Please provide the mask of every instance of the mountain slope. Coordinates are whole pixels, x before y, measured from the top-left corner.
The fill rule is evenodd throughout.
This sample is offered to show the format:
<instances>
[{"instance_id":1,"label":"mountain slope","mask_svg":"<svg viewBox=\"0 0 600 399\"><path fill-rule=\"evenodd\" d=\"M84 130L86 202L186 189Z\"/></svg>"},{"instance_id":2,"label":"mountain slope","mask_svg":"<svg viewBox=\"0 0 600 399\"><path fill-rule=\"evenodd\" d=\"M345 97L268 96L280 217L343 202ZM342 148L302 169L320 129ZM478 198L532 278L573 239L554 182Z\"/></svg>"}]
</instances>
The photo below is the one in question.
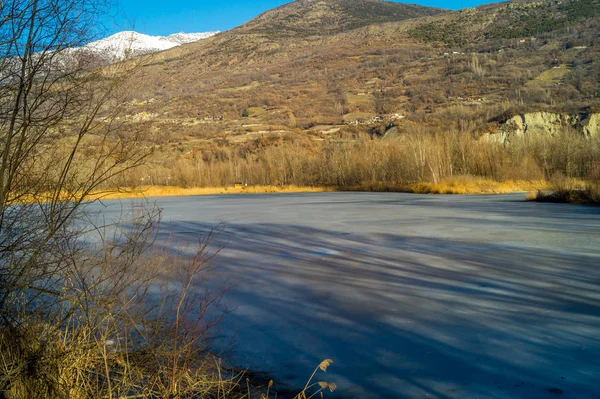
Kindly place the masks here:
<instances>
[{"instance_id":1,"label":"mountain slope","mask_svg":"<svg viewBox=\"0 0 600 399\"><path fill-rule=\"evenodd\" d=\"M550 35L554 32L560 32L566 29L577 29L578 24L593 19L600 17L600 0L551 0L542 2L526 1L514 1L507 3L493 4L472 9L466 9L457 13L453 13L451 19L444 18L419 24L410 31L409 35L413 38L421 39L427 43L440 42L449 45L464 46L468 43L481 43L487 41L513 39Z\"/></svg>"},{"instance_id":2,"label":"mountain slope","mask_svg":"<svg viewBox=\"0 0 600 399\"><path fill-rule=\"evenodd\" d=\"M265 131L298 128L307 130L320 125L356 125L356 121L375 121L357 124L363 130L379 129L377 115L405 115L397 129L437 130L451 128L471 133L494 128L494 124L517 112L535 111L578 112L600 105L600 3L596 0L557 0L539 3L527 2L501 3L453 12L424 11L433 14L399 21L386 22L369 14L352 11L363 5L388 7L388 3L365 0L334 0L330 2L302 0L292 3L266 13L240 27L203 41L171 49L152 56L134 73L130 94L137 102L152 101L131 108L131 114L145 112L153 116L146 121L149 130L176 135L218 134L224 136L234 136L244 131L245 114ZM551 21L528 31L532 14L536 20ZM198 125L198 118L217 117L218 121ZM365 26L352 29L359 15L371 15L359 22ZM282 26L286 34L275 34ZM328 11L341 6L340 13ZM576 11L585 6L585 14ZM331 22L336 14L340 21Z\"/></svg>"}]
</instances>

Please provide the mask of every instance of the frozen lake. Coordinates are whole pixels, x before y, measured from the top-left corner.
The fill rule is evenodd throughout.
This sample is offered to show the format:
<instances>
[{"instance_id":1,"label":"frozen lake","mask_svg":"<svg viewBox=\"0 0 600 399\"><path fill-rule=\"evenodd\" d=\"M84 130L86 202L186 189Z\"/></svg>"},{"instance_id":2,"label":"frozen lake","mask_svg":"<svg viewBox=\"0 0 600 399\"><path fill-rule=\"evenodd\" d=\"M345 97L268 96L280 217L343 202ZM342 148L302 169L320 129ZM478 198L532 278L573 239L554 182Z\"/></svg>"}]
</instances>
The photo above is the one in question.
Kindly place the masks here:
<instances>
[{"instance_id":1,"label":"frozen lake","mask_svg":"<svg viewBox=\"0 0 600 399\"><path fill-rule=\"evenodd\" d=\"M222 323L223 343L233 334L237 337L228 357L241 366L270 373L275 382L300 389L318 362L329 357L336 363L317 379L335 382L339 389L328 398L600 398L600 208L524 202L522 194L495 196L427 196L393 193L325 193L321 194L296 194L162 198L155 200L163 210L162 230L179 240L193 242L215 224L225 222L225 229L214 245L227 245L214 261L213 279L228 277L234 285L225 298L233 310ZM117 202L107 202L103 213L109 217L121 209Z\"/></svg>"}]
</instances>

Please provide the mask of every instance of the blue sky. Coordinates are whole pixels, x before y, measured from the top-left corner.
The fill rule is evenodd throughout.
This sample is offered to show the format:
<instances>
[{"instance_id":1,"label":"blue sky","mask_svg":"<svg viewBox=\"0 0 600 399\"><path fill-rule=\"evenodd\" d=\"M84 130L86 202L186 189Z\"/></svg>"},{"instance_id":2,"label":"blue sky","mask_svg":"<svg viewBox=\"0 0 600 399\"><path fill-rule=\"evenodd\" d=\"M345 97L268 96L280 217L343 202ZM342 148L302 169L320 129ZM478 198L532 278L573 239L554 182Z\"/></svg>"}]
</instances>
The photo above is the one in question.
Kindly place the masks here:
<instances>
[{"instance_id":1,"label":"blue sky","mask_svg":"<svg viewBox=\"0 0 600 399\"><path fill-rule=\"evenodd\" d=\"M289 2L291 0L260 0L256 1L236 0L219 1L203 0L118 0L118 8L114 8L114 16L107 22L107 29L112 33L123 30L133 30L152 35L166 35L182 31L187 32L198 32L218 30L224 31L240 25L265 11ZM404 2L451 9L457 9L471 7L492 1L478 0L413 0Z\"/></svg>"}]
</instances>

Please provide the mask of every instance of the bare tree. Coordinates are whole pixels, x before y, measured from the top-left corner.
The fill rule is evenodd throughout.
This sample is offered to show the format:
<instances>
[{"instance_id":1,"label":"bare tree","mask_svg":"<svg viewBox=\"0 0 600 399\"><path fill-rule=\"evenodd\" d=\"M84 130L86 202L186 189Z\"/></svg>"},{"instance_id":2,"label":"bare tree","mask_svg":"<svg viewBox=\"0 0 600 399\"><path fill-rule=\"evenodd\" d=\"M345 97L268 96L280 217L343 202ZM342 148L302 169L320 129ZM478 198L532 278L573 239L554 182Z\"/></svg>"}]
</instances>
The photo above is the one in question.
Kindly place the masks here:
<instances>
[{"instance_id":1,"label":"bare tree","mask_svg":"<svg viewBox=\"0 0 600 399\"><path fill-rule=\"evenodd\" d=\"M113 116L106 106L113 100L123 76L115 70L110 77L89 69L74 49L90 40L95 31L96 19L104 4L89 0L9 0L0 3L1 58L0 63L0 253L2 257L0 268L0 282L4 288L0 294L0 305L4 325L14 324L12 307L16 300L33 303L49 293L49 280L63 268L65 262L61 255L63 240L73 234L72 221L77 217L80 206L92 190L111 177L139 164L143 157L135 148L135 139L113 139L115 125ZM95 155L84 154L80 151L82 144L91 137L98 143Z\"/></svg>"},{"instance_id":2,"label":"bare tree","mask_svg":"<svg viewBox=\"0 0 600 399\"><path fill-rule=\"evenodd\" d=\"M0 398L29 398L38 397L67 398L118 397L134 394L153 397L163 393L181 397L183 392L215 389L215 384L198 384L198 374L210 357L190 359L202 348L205 332L217 318L205 323L204 314L217 308L220 291L201 291L201 275L207 264L206 242L185 268L170 268L175 276L181 275L180 285L163 289L164 298L171 298L159 305L149 291L162 281L160 271L177 262L150 252L158 223L158 212L151 207L129 219L127 227L98 228L85 211L90 194L109 180L141 164L148 152L140 146L135 134L126 134L120 128L116 114L122 101L119 97L133 62L99 70L78 48L95 38L98 19L108 5L100 0L1 0L0 5ZM153 369L162 384L147 385ZM151 325L168 334L150 334ZM202 296L192 295L191 291L204 292ZM222 382L218 386L222 392L227 384ZM205 371L204 380L212 374Z\"/></svg>"}]
</instances>

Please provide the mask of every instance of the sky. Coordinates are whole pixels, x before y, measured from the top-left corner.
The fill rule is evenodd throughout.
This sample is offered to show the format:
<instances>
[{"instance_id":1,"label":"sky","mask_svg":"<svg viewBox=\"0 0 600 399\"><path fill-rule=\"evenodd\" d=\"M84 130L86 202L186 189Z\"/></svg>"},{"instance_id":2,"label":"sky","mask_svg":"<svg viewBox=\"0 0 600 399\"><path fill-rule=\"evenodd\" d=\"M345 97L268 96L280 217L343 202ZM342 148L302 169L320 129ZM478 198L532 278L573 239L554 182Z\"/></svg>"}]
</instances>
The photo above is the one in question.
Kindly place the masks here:
<instances>
[{"instance_id":1,"label":"sky","mask_svg":"<svg viewBox=\"0 0 600 399\"><path fill-rule=\"evenodd\" d=\"M118 2L106 24L107 30L112 33L124 30L132 30L151 35L167 35L179 32L202 32L219 30L224 31L240 25L248 21L263 12L287 3L292 0L228 0L224 1L216 0L117 0ZM405 0L403 2L450 9L461 9L492 2L488 0Z\"/></svg>"}]
</instances>

